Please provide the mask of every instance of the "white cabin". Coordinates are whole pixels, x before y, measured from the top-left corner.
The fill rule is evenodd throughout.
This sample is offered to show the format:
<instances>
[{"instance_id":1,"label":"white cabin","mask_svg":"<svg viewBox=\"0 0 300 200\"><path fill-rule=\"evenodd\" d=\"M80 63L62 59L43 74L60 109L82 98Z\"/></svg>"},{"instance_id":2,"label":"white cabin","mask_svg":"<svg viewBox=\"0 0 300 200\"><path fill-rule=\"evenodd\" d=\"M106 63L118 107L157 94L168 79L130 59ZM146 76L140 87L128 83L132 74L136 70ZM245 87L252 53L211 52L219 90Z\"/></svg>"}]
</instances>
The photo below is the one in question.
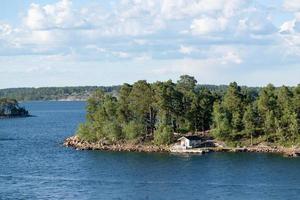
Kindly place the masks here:
<instances>
[{"instance_id":1,"label":"white cabin","mask_svg":"<svg viewBox=\"0 0 300 200\"><path fill-rule=\"evenodd\" d=\"M200 146L202 141L202 139L200 137L196 136L184 136L178 139L178 140L180 143L180 147L186 149L191 148L195 148Z\"/></svg>"}]
</instances>

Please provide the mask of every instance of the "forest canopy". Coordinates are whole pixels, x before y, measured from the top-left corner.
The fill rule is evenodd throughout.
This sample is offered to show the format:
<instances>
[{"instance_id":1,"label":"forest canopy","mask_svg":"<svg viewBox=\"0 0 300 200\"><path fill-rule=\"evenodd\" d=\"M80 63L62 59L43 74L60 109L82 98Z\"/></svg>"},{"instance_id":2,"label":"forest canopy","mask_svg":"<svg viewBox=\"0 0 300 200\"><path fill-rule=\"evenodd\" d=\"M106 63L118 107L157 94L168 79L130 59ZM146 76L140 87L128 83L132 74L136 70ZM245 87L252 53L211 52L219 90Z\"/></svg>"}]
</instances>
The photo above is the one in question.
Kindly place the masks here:
<instances>
[{"instance_id":1,"label":"forest canopy","mask_svg":"<svg viewBox=\"0 0 300 200\"><path fill-rule=\"evenodd\" d=\"M299 132L300 122L300 85L293 87L288 87L284 86L277 88L270 84L258 90L253 88L241 87L235 82L232 83L222 91L218 91L210 90L205 87L199 87L195 78L184 74L175 84L171 80L163 82L159 81L151 84L143 80L138 81L131 85L127 84L122 85L117 95L108 94L101 90L97 90L88 100L87 107L87 121L79 127L77 134L81 139L89 141L107 141L111 142L126 141L152 142L156 144L169 144L173 141L174 133L200 132L209 130L214 137L233 143L251 143L254 141L264 141L289 145L300 142Z\"/></svg>"}]
</instances>

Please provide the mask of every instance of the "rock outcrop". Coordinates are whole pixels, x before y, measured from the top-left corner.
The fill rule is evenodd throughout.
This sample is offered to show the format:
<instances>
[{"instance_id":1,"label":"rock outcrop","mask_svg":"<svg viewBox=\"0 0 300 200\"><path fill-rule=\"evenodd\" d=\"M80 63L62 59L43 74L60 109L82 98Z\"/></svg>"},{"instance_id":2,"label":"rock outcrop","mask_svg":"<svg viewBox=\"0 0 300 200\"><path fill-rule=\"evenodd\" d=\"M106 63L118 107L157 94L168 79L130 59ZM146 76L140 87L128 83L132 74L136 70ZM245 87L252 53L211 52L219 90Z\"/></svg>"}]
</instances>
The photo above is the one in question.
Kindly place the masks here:
<instances>
[{"instance_id":1,"label":"rock outcrop","mask_svg":"<svg viewBox=\"0 0 300 200\"><path fill-rule=\"evenodd\" d=\"M169 152L169 147L167 146L160 146L145 144L141 144L123 143L119 143L109 144L98 142L91 142L83 141L78 138L78 136L73 136L66 139L63 145L67 147L72 147L76 149L77 150L94 150L113 151L117 151L138 152Z\"/></svg>"},{"instance_id":2,"label":"rock outcrop","mask_svg":"<svg viewBox=\"0 0 300 200\"><path fill-rule=\"evenodd\" d=\"M89 142L81 140L78 136L72 136L65 140L63 145L67 147L71 147L77 150L93 150L112 151L116 151L139 152L165 152L188 153L201 153L206 152L204 153L213 152L241 152L264 153L271 153L282 154L288 157L296 157L300 156L300 149L295 147L291 147L291 148L279 146L274 146L267 144L260 144L255 146L230 148L231 147L220 147L200 148L192 150L186 151L182 151L174 150L173 146L159 146L147 144L140 144L128 143L124 142L124 143L118 142L120 143L109 144L105 142Z\"/></svg>"}]
</instances>

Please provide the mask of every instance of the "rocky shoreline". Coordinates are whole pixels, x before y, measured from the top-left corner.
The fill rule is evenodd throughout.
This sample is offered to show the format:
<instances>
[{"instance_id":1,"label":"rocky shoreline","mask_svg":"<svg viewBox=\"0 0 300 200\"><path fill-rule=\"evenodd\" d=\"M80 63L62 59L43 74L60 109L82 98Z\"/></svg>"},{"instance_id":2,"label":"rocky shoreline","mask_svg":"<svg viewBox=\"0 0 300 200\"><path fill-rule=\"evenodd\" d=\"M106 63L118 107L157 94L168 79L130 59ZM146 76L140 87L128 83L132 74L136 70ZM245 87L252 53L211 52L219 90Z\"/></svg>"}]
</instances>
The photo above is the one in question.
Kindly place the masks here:
<instances>
[{"instance_id":1,"label":"rocky shoreline","mask_svg":"<svg viewBox=\"0 0 300 200\"><path fill-rule=\"evenodd\" d=\"M169 152L170 147L166 146L160 146L145 144L122 143L110 144L96 143L92 143L85 141L80 140L77 136L73 136L66 139L63 144L66 147L71 147L77 150L93 150L112 151L116 151L121 152L119 151L134 152Z\"/></svg>"},{"instance_id":2,"label":"rocky shoreline","mask_svg":"<svg viewBox=\"0 0 300 200\"><path fill-rule=\"evenodd\" d=\"M77 150L93 150L112 151L116 151L121 152L119 151L132 152L172 152L172 146L159 146L147 144L118 143L114 144L92 143L80 140L77 136L73 136L66 139L63 144L66 147L71 147ZM262 153L268 153L281 154L288 157L296 157L300 156L300 149L295 147L290 147L274 146L263 144L247 147L220 147L198 148L194 149L190 151L183 150L174 151L177 153L202 153L200 154L211 152L239 152Z\"/></svg>"},{"instance_id":3,"label":"rocky shoreline","mask_svg":"<svg viewBox=\"0 0 300 200\"><path fill-rule=\"evenodd\" d=\"M243 152L262 153L267 153L282 154L283 156L290 157L296 157L300 156L300 149L295 147L291 147L275 146L264 145L260 144L260 145L253 146L240 148L234 148L233 147L232 152Z\"/></svg>"}]
</instances>

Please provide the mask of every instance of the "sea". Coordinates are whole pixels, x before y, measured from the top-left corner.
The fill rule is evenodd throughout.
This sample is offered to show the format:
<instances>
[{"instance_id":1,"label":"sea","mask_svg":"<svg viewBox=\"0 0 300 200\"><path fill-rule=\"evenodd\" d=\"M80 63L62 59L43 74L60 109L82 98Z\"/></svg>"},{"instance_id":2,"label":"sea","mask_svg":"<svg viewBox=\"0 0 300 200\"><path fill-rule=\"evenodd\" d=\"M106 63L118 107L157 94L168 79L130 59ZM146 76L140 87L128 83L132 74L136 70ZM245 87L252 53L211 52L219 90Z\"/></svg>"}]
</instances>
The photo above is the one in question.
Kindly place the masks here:
<instances>
[{"instance_id":1,"label":"sea","mask_svg":"<svg viewBox=\"0 0 300 200\"><path fill-rule=\"evenodd\" d=\"M74 134L79 124L85 122L85 102L60 102L50 101L48 102L25 102L21 104L35 117L8 119L0 119L0 200L42 199L99 200L128 200L179 200L183 199L196 200L207 199L252 200L264 199L268 200L285 199L300 199L300 158L287 158L277 154L239 153L211 153L203 155L183 155L164 153L105 152L99 151L79 151L62 146L64 139Z\"/></svg>"}]
</instances>

